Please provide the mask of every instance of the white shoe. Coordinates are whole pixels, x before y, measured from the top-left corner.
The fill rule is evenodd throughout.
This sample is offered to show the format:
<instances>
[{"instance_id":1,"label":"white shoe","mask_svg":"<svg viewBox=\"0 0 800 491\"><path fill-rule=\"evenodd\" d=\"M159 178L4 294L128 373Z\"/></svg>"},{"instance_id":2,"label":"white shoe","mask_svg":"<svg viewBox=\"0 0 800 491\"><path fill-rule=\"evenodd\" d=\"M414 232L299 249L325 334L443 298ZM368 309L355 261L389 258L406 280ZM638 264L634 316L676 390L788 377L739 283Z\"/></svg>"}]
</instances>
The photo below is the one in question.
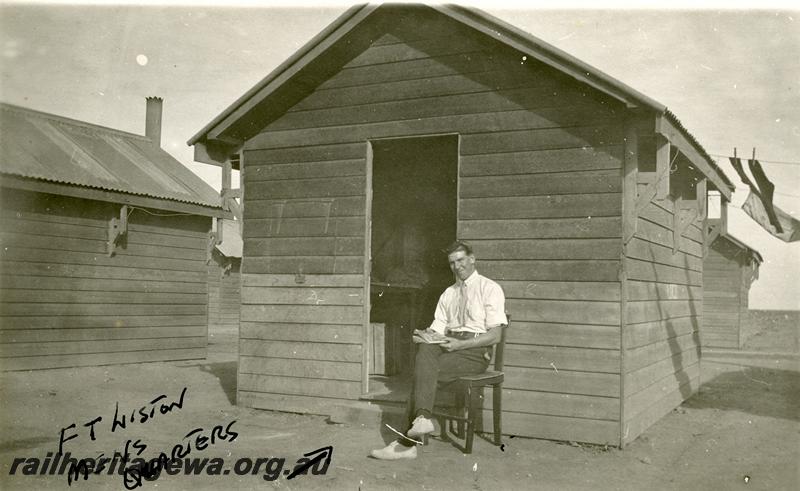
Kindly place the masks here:
<instances>
[{"instance_id":1,"label":"white shoe","mask_svg":"<svg viewBox=\"0 0 800 491\"><path fill-rule=\"evenodd\" d=\"M418 438L422 436L434 432L434 426L432 420L423 416L418 416L413 422L412 427L407 431L407 436L411 438Z\"/></svg>"},{"instance_id":2,"label":"white shoe","mask_svg":"<svg viewBox=\"0 0 800 491\"><path fill-rule=\"evenodd\" d=\"M386 460L413 459L417 457L417 450L416 446L411 447L407 447L400 445L399 441L395 440L385 447L381 449L372 450L370 454L374 459Z\"/></svg>"}]
</instances>

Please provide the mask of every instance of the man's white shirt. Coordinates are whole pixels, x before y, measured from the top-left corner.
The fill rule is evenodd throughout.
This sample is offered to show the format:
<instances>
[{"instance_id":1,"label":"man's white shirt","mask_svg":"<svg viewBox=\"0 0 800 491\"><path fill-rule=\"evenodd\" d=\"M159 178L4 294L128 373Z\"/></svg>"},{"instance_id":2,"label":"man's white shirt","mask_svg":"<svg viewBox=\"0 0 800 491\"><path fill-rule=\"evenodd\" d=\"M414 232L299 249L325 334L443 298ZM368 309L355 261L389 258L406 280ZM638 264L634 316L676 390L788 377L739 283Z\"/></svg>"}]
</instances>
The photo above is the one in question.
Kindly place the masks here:
<instances>
[{"instance_id":1,"label":"man's white shirt","mask_svg":"<svg viewBox=\"0 0 800 491\"><path fill-rule=\"evenodd\" d=\"M507 325L507 319L505 313L505 298L502 288L494 281L481 275L475 270L467 279L457 282L446 289L440 297L434 315L434 319L429 328L443 334L448 330L467 332L472 332L481 334L487 332L487 326Z\"/></svg>"}]
</instances>

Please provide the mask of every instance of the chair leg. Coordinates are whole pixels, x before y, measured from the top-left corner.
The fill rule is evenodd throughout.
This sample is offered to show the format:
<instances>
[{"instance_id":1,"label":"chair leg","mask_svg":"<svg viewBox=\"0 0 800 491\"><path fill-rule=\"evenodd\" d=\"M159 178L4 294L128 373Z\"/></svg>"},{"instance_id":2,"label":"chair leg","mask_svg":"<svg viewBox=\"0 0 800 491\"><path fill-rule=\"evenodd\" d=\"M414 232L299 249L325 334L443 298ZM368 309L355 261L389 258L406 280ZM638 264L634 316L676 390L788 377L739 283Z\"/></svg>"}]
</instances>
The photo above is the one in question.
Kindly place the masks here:
<instances>
[{"instance_id":1,"label":"chair leg","mask_svg":"<svg viewBox=\"0 0 800 491\"><path fill-rule=\"evenodd\" d=\"M502 418L502 386L498 385L493 385L493 419L494 441L494 445L501 446L501 438L502 430L501 426Z\"/></svg>"},{"instance_id":2,"label":"chair leg","mask_svg":"<svg viewBox=\"0 0 800 491\"><path fill-rule=\"evenodd\" d=\"M416 408L416 403L414 389L412 384L411 394L410 392L409 398L406 404L403 417L405 418L404 425L409 429L415 418Z\"/></svg>"},{"instance_id":3,"label":"chair leg","mask_svg":"<svg viewBox=\"0 0 800 491\"><path fill-rule=\"evenodd\" d=\"M466 437L465 446L465 454L471 454L473 445L475 425L475 420L478 409L477 406L477 397L475 397L477 393L469 386L466 391L468 400L467 415Z\"/></svg>"},{"instance_id":4,"label":"chair leg","mask_svg":"<svg viewBox=\"0 0 800 491\"><path fill-rule=\"evenodd\" d=\"M459 417L463 418L467 410L468 398L468 391L462 392L460 391L455 394L455 414ZM452 419L451 422L451 431L455 434L457 438L463 439L465 435L464 430L464 421L458 418L455 422L455 430L452 429Z\"/></svg>"}]
</instances>

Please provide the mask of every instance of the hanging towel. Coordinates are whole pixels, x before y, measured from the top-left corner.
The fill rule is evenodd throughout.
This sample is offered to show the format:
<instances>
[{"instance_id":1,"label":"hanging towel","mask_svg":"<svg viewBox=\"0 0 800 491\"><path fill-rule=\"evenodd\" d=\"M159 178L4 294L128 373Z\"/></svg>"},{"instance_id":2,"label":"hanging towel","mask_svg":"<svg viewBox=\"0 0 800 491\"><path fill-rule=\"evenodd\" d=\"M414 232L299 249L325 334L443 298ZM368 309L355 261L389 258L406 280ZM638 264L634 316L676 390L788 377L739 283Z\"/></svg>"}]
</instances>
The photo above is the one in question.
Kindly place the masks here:
<instances>
[{"instance_id":1,"label":"hanging towel","mask_svg":"<svg viewBox=\"0 0 800 491\"><path fill-rule=\"evenodd\" d=\"M742 210L767 231L774 236L786 242L792 242L800 240L800 222L787 213L774 206L773 211L781 226L781 232L771 225L767 211L757 195L751 191L743 205Z\"/></svg>"}]
</instances>

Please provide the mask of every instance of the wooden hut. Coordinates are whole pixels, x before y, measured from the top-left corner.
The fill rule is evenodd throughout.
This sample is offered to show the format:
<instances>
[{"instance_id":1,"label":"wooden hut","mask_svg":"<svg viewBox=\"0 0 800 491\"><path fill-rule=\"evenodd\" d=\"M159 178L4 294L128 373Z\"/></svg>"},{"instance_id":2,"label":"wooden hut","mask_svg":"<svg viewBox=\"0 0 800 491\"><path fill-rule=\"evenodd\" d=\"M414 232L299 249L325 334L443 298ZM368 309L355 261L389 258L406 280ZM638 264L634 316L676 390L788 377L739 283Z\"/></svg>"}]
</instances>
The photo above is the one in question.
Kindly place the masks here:
<instances>
[{"instance_id":1,"label":"wooden hut","mask_svg":"<svg viewBox=\"0 0 800 491\"><path fill-rule=\"evenodd\" d=\"M749 326L749 314L748 299L750 286L758 277L758 271L763 259L760 253L729 233L719 234L711 243L703 264L703 321L701 331L701 343L704 348L717 348L740 349L746 340L746 336Z\"/></svg>"},{"instance_id":2,"label":"wooden hut","mask_svg":"<svg viewBox=\"0 0 800 491\"><path fill-rule=\"evenodd\" d=\"M222 331L238 331L240 306L240 280L242 249L242 242L239 230L239 222L227 219L222 221L223 227L222 242L214 248L209 266L209 282L208 291L209 295L208 314L209 335L212 336L215 330Z\"/></svg>"},{"instance_id":3,"label":"wooden hut","mask_svg":"<svg viewBox=\"0 0 800 491\"><path fill-rule=\"evenodd\" d=\"M238 403L251 407L328 414L333 406L371 397L374 391L402 387L402 357L393 377L372 377L373 323L395 331L428 324L439 291L452 280L440 251L451 239L464 239L474 243L479 271L501 283L513 321L508 334L503 431L531 437L624 445L696 391L699 383L699 327L702 310L702 255L706 188L717 189L729 199L732 186L709 156L666 107L542 41L478 10L453 6L372 5L349 10L191 138L198 161L235 163L243 174L244 242Z\"/></svg>"},{"instance_id":4,"label":"wooden hut","mask_svg":"<svg viewBox=\"0 0 800 491\"><path fill-rule=\"evenodd\" d=\"M5 104L0 106L0 291L0 368L12 370L203 358L207 355L207 262L211 248L212 217L223 217L219 194L160 147L161 99L149 98L146 137Z\"/></svg>"}]
</instances>

